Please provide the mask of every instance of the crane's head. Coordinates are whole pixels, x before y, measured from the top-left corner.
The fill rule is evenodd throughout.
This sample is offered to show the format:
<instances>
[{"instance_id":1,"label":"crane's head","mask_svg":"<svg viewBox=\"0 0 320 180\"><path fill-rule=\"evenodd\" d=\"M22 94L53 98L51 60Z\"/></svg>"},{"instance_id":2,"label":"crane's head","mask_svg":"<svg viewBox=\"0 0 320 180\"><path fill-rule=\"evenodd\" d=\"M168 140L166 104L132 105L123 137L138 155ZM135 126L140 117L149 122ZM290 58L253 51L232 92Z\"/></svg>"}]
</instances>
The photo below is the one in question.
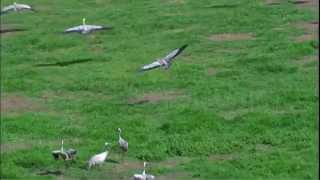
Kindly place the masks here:
<instances>
[{"instance_id":1,"label":"crane's head","mask_svg":"<svg viewBox=\"0 0 320 180\"><path fill-rule=\"evenodd\" d=\"M146 166L147 162L144 162L144 169Z\"/></svg>"},{"instance_id":2,"label":"crane's head","mask_svg":"<svg viewBox=\"0 0 320 180\"><path fill-rule=\"evenodd\" d=\"M118 128L118 130L121 134L121 128Z\"/></svg>"},{"instance_id":3,"label":"crane's head","mask_svg":"<svg viewBox=\"0 0 320 180\"><path fill-rule=\"evenodd\" d=\"M105 141L105 146L107 146L111 144L107 142L106 143Z\"/></svg>"},{"instance_id":4,"label":"crane's head","mask_svg":"<svg viewBox=\"0 0 320 180\"><path fill-rule=\"evenodd\" d=\"M84 26L86 23L86 18L84 18L82 20Z\"/></svg>"},{"instance_id":5,"label":"crane's head","mask_svg":"<svg viewBox=\"0 0 320 180\"><path fill-rule=\"evenodd\" d=\"M13 4L16 5L18 3L14 2Z\"/></svg>"}]
</instances>

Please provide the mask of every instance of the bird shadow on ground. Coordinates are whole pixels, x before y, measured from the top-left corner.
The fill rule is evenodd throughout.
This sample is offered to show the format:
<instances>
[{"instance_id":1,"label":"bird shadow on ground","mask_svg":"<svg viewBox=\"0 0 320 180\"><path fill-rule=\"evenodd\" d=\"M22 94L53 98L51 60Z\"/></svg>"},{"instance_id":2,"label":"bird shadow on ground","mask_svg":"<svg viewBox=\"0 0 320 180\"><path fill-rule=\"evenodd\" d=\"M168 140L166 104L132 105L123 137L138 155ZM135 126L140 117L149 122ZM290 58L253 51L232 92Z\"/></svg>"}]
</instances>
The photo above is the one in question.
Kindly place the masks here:
<instances>
[{"instance_id":1,"label":"bird shadow on ground","mask_svg":"<svg viewBox=\"0 0 320 180\"><path fill-rule=\"evenodd\" d=\"M10 29L0 29L0 32L1 34L6 33L15 32L22 31L26 31L26 29L18 28L14 28Z\"/></svg>"},{"instance_id":2,"label":"bird shadow on ground","mask_svg":"<svg viewBox=\"0 0 320 180\"><path fill-rule=\"evenodd\" d=\"M107 159L106 162L115 163L115 164L119 164L120 162L115 160L109 159Z\"/></svg>"},{"instance_id":3,"label":"bird shadow on ground","mask_svg":"<svg viewBox=\"0 0 320 180\"><path fill-rule=\"evenodd\" d=\"M67 66L75 64L83 63L92 61L92 59L81 59L77 60L67 61L52 63L38 64L37 64L33 66L40 67L44 67L57 66L64 67L62 66Z\"/></svg>"}]
</instances>

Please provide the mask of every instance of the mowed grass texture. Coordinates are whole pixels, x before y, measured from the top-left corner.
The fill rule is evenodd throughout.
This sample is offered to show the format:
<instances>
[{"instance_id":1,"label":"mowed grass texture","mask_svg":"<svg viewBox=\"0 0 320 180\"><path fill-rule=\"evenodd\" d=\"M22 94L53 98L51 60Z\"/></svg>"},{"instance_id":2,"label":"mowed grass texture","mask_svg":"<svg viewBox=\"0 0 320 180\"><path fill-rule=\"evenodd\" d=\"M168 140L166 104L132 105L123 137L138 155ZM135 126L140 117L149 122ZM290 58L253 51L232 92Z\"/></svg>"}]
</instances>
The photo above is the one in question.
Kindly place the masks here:
<instances>
[{"instance_id":1,"label":"mowed grass texture","mask_svg":"<svg viewBox=\"0 0 320 180\"><path fill-rule=\"evenodd\" d=\"M317 93L318 39L303 36L316 34L299 27L299 23L312 24L318 23L317 10L284 0L271 5L261 0L240 0L236 1L212 0L141 0L137 1L121 0L90 0L85 1L69 0L26 0L20 3L32 4L38 12L9 13L1 16L1 28L25 28L25 31L1 34L1 178L48 179L128 179L135 173L141 173L144 161L149 161L147 172L161 179L315 179L317 175L317 142L318 126L317 111L318 97ZM143 73L136 73L140 67L183 45L190 44L168 70L156 70ZM87 35L61 33L66 28L81 24L84 16L88 24L114 26L112 30L102 31ZM54 160L50 151L60 148L60 139L64 139L65 148L75 148L78 152L75 163L66 167L63 162ZM85 169L87 160L94 154L102 152L105 141L112 144L108 161L101 167L89 171ZM121 162L117 131L119 127L123 130L122 135L129 143L129 151ZM63 174L39 176L38 172L59 171ZM13 3L7 0L2 0L2 6Z\"/></svg>"}]
</instances>

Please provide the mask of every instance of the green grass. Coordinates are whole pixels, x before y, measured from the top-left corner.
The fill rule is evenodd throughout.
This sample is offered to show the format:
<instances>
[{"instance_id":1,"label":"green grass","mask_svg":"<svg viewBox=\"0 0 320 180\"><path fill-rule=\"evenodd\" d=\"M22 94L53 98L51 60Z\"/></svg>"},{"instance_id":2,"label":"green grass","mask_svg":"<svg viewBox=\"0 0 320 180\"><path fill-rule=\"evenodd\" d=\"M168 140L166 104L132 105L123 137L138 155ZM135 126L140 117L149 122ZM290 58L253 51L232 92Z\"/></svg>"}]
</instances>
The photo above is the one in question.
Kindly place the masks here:
<instances>
[{"instance_id":1,"label":"green grass","mask_svg":"<svg viewBox=\"0 0 320 180\"><path fill-rule=\"evenodd\" d=\"M315 179L317 175L317 145L318 123L317 118L318 97L316 93L316 67L319 62L300 63L304 56L315 55L317 50L312 47L317 41L294 42L294 38L305 32L292 26L296 22L317 20L315 11L299 8L288 1L276 6L266 6L262 0L239 0L234 4L221 0L142 0L138 1L120 0L97 1L57 0L30 0L25 2L33 5L40 12L19 14L13 13L1 16L1 24L29 29L27 31L1 35L1 91L3 99L17 95L25 98L31 104L29 109L19 108L1 113L1 146L9 148L1 152L1 177L9 179L17 177L28 179L39 178L55 180L55 176L37 176L38 171L62 169L65 179L129 179L133 173L140 172L144 159L151 163L147 171L162 179ZM116 164L107 161L102 167L89 171L83 168L90 156L101 151L105 141L113 143L110 159L119 161L119 151L117 147L117 127L123 128L123 137L129 141L129 150L124 163ZM135 71L143 65L186 43L190 46L177 58L170 70L156 70L140 74ZM81 23L82 17L86 17L88 24L102 24L114 26L113 30L94 33L90 35L68 34L60 33L66 28ZM54 161L49 152L59 148L61 138L65 139L65 146L78 149L77 161L68 169L64 168L63 162ZM149 94L164 94L180 92L176 98L136 105L127 105L129 99L140 98ZM237 41L209 41L210 35L223 33L253 33L256 39ZM69 61L91 58L91 61L62 67L37 67L33 65ZM207 74L210 68L216 71L214 75ZM218 8L213 5L233 5ZM4 0L2 6L12 2Z\"/></svg>"}]
</instances>

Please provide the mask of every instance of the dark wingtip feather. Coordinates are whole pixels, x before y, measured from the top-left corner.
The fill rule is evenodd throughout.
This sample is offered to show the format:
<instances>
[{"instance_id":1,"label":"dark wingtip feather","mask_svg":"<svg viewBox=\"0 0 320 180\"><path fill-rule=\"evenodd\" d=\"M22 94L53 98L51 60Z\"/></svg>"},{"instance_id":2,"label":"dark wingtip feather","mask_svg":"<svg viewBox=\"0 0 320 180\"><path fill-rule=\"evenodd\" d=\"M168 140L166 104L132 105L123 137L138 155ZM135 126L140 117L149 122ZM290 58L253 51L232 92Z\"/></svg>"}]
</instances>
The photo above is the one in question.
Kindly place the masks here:
<instances>
[{"instance_id":1,"label":"dark wingtip feather","mask_svg":"<svg viewBox=\"0 0 320 180\"><path fill-rule=\"evenodd\" d=\"M183 45L180 49L180 50L184 50L188 45L189 44L187 44Z\"/></svg>"}]
</instances>

